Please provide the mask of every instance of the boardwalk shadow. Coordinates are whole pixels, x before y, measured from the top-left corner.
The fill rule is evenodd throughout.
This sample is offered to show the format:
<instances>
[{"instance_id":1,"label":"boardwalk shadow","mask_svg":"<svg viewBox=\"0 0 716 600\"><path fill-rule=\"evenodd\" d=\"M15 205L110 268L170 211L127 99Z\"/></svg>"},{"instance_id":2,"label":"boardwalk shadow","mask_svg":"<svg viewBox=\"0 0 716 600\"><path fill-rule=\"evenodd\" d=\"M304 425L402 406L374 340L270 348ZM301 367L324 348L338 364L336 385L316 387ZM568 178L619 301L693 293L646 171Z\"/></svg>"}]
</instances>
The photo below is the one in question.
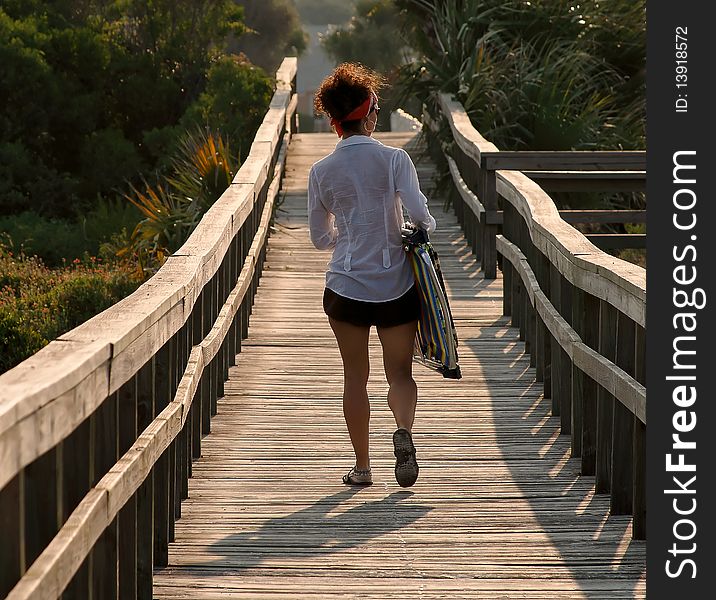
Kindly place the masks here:
<instances>
[{"instance_id":1,"label":"boardwalk shadow","mask_svg":"<svg viewBox=\"0 0 716 600\"><path fill-rule=\"evenodd\" d=\"M645 542L631 540L630 517L614 517L609 515L609 495L594 495L594 477L581 475L581 460L572 456L569 436L560 433L560 418L551 414L551 400L542 397L543 384L535 381L535 369L529 366L529 355L524 354L524 342L518 342L519 356L513 354L500 361L498 370L506 370L498 381L491 373L495 366L494 359L482 358L479 351L467 342L462 349L462 356L472 356L482 367L492 407L492 415L497 443L512 480L531 507L534 517L560 557L561 566L569 571L580 589L579 597L594 598L609 597L610 591L598 588L595 580L620 580L620 598L625 595L637 596L636 587L639 577L644 575ZM505 394L505 382L516 387L514 395ZM475 340L488 334L481 331L467 340ZM543 489L536 492L535 483L544 483ZM513 337L518 330L511 328Z\"/></svg>"},{"instance_id":2,"label":"boardwalk shadow","mask_svg":"<svg viewBox=\"0 0 716 600\"><path fill-rule=\"evenodd\" d=\"M558 555L560 569L573 578L579 588L574 597L599 598L611 597L619 587L619 597L637 597L638 577L645 575L645 542L631 540L631 517L609 515L609 495L594 495L594 477L581 475L581 459L572 455L569 436L560 433L560 417L551 414L552 400L543 398L543 384L535 381L536 371L530 366L524 343L517 340L517 329L510 326L508 317L502 316L489 325L485 322L480 328L463 326L464 335L460 340L460 357L467 358L482 371L476 375L484 379L490 399L496 441L512 481L530 507L533 518L549 540L551 548L548 555ZM441 264L462 273L449 297L462 300L461 318L457 323L480 317L478 305L465 309L466 303L495 286L484 279L461 233L445 235L444 242L454 247L455 252L441 254ZM496 336L505 337L501 329L509 325L508 339L517 346L499 357ZM545 569L545 577L550 577L550 559L534 556L533 566ZM486 341L491 348L484 357L480 348L485 348ZM469 368L463 366L463 375L470 377Z\"/></svg>"},{"instance_id":3,"label":"boardwalk shadow","mask_svg":"<svg viewBox=\"0 0 716 600\"><path fill-rule=\"evenodd\" d=\"M378 500L370 500L343 510L346 502L361 492L361 488L353 487L327 496L307 507L285 516L267 519L259 529L248 529L227 536L209 546L209 552L218 558L204 566L228 568L232 571L241 571L262 565L265 561L278 556L282 558L310 558L342 551L363 545L368 541L398 530L415 522L432 510L431 506L407 502L414 494L408 491L398 491Z\"/></svg>"}]
</instances>

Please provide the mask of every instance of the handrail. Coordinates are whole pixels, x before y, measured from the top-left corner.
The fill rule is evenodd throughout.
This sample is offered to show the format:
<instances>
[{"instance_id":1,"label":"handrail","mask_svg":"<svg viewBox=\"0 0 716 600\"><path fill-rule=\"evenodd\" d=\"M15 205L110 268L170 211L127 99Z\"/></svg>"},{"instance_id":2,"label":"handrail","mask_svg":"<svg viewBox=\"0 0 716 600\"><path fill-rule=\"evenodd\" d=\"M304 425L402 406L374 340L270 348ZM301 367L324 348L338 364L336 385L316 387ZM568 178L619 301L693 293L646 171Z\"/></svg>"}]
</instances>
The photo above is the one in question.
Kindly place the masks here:
<instances>
[{"instance_id":1,"label":"handrail","mask_svg":"<svg viewBox=\"0 0 716 600\"><path fill-rule=\"evenodd\" d=\"M497 194L512 204L526 222L534 243L573 285L606 301L644 327L646 322L646 272L643 268L605 253L587 240L585 236L563 219L551 198L535 183L522 173L513 171L499 171L497 175Z\"/></svg>"},{"instance_id":2,"label":"handrail","mask_svg":"<svg viewBox=\"0 0 716 600\"><path fill-rule=\"evenodd\" d=\"M232 239L244 223L268 175L272 156L278 144L278 136L285 118L285 110L273 105L276 100L288 103L290 93L277 91L265 119L257 133L250 152L225 193L206 213L183 246L170 256L155 276L143 284L132 294L54 341L12 369L0 375L0 489L23 467L63 439L78 423L75 417L70 428L56 422L59 415L78 416L80 422L97 407L97 403L116 391L179 329L191 312L199 292L213 276ZM28 448L27 440L33 430L41 433L37 446ZM75 398L66 397L69 392L86 397L88 403L78 407ZM53 423L52 431L42 431L45 417ZM22 423L29 418L37 419L37 423ZM73 415L69 409L77 409L81 411ZM284 68L278 73L291 73Z\"/></svg>"},{"instance_id":3,"label":"handrail","mask_svg":"<svg viewBox=\"0 0 716 600\"><path fill-rule=\"evenodd\" d=\"M589 180L627 181L632 187L644 179L645 152L525 153L500 151L473 127L463 107L448 94L439 94L438 107L449 126L456 149L449 156L445 143L440 143L457 193L453 208L483 266L485 277L496 277L497 254L502 257L504 314L511 316L512 324L519 328L538 381L544 382L544 396L552 399L552 413L560 418L562 433L570 434L573 456L582 457L582 474L594 474L597 493L610 493L613 514L634 514L633 537L645 539L645 451L646 404L645 371L646 277L645 269L606 254L563 218L549 195L521 169L570 170L576 173L551 173L547 176L573 178L584 172ZM437 132L439 115L426 115L424 119L427 129ZM643 218L634 210L623 218Z\"/></svg>"},{"instance_id":4,"label":"handrail","mask_svg":"<svg viewBox=\"0 0 716 600\"><path fill-rule=\"evenodd\" d=\"M217 397L223 392L223 377L245 335L250 309L261 268L274 200L278 192L288 140L295 127L297 59L285 58L277 73L276 91L248 155L228 189L207 212L184 245L168 259L154 276L128 297L59 338L16 367L0 376L0 512L10 502L16 509L13 489L32 484L32 474L23 474L50 450L57 454L58 445L79 435L79 429L90 415L97 430L109 409L118 432L126 416L116 408L131 386L136 417L147 391L139 381L150 371L150 412L132 438L119 442L121 459L96 457L93 476L96 481L39 556L22 578L8 598L55 598L61 593L101 535L106 535L120 508L136 493L152 469L157 470L159 457L175 461L177 488L170 487L161 510L178 511L180 459L184 475L191 467L191 456L196 456L202 433L207 433ZM6 582L0 576L0 596ZM161 467L158 478L168 477ZM200 398L192 405L198 389ZM103 460L107 468L98 471Z\"/></svg>"},{"instance_id":5,"label":"handrail","mask_svg":"<svg viewBox=\"0 0 716 600\"><path fill-rule=\"evenodd\" d=\"M643 326L645 322L645 270L628 262L610 256L588 241L585 236L565 222L551 198L536 184L525 175L514 170L501 170L496 173L497 195L516 205L525 219L531 220L531 233L536 232L541 240L535 241L544 253L558 252L580 269L597 273L613 283L614 287L603 292L617 308L631 315ZM464 153L480 164L492 161L497 164L501 161L500 154L519 154L499 151L495 145L485 139L472 125L462 105L447 94L440 94L439 99L442 112L450 127L455 141ZM460 171L454 160L449 159L453 179L460 176ZM631 161L642 164L643 153L628 153ZM456 187L463 188L464 181L456 179ZM623 303L620 298L625 290L629 296ZM480 207L479 189L474 197ZM564 274L571 278L573 269ZM615 157L618 153L604 153ZM461 188L460 195L465 196L465 191ZM555 261L558 257L553 253Z\"/></svg>"}]
</instances>

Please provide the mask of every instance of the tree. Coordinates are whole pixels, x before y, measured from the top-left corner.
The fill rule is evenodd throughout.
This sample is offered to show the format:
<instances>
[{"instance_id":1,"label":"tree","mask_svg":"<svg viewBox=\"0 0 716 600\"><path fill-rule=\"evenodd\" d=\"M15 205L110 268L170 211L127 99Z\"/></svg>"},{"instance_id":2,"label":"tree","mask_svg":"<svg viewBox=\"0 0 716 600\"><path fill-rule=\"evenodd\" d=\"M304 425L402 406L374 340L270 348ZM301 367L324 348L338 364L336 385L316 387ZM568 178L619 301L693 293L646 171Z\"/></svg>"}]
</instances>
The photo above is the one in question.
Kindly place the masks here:
<instances>
[{"instance_id":1,"label":"tree","mask_svg":"<svg viewBox=\"0 0 716 600\"><path fill-rule=\"evenodd\" d=\"M400 12L392 0L357 0L355 7L355 14L347 25L334 28L322 39L322 44L328 54L338 62L359 62L377 71L387 78L388 84L382 94L381 102L383 110L379 116L379 128L389 129L390 113L399 107L397 95L393 87L397 77L398 70L405 61L406 45L400 33L403 26Z\"/></svg>"},{"instance_id":2,"label":"tree","mask_svg":"<svg viewBox=\"0 0 716 600\"><path fill-rule=\"evenodd\" d=\"M0 8L0 62L4 73L0 80L0 156L4 157L0 169L0 215L30 209L48 216L69 218L95 204L98 195L111 195L118 184L128 178L137 181L142 172L149 172L159 164L156 150L166 151L179 133L174 129L190 105L197 101L207 85L207 74L212 64L225 53L227 37L243 34L242 8L232 0L57 0L51 3L38 0L5 0ZM154 141L163 136L164 145L146 143L146 137Z\"/></svg>"},{"instance_id":3,"label":"tree","mask_svg":"<svg viewBox=\"0 0 716 600\"><path fill-rule=\"evenodd\" d=\"M181 129L190 130L197 125L213 130L222 132L242 159L247 155L255 133L264 118L265 111L273 93L273 84L263 70L251 64L245 57L226 56L217 60L209 69L206 87L195 103L190 106L181 121Z\"/></svg>"},{"instance_id":4,"label":"tree","mask_svg":"<svg viewBox=\"0 0 716 600\"><path fill-rule=\"evenodd\" d=\"M293 0L236 0L238 5L243 8L245 20L248 32L230 43L229 48L233 53L244 53L255 64L272 73L276 71L285 56L299 56L307 47L307 35L301 27L300 19Z\"/></svg>"}]
</instances>

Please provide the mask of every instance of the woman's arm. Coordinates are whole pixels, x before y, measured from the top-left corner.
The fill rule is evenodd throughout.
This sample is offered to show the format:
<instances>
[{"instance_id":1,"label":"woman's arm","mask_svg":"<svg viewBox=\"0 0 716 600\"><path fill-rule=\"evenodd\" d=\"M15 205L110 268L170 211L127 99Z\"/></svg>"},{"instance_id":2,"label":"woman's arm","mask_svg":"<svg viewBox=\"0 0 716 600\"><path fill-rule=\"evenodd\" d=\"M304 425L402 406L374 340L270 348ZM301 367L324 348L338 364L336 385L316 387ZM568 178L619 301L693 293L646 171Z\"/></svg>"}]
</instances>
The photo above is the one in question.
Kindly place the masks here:
<instances>
[{"instance_id":1,"label":"woman's arm","mask_svg":"<svg viewBox=\"0 0 716 600\"><path fill-rule=\"evenodd\" d=\"M335 227L335 217L326 208L321 200L317 178L312 168L309 175L308 196L308 217L310 236L312 242L315 247L320 250L326 250L334 247L337 239L337 230Z\"/></svg>"},{"instance_id":2,"label":"woman's arm","mask_svg":"<svg viewBox=\"0 0 716 600\"><path fill-rule=\"evenodd\" d=\"M394 154L392 164L396 191L399 195L413 223L430 233L436 229L436 221L429 212L427 205L428 200L420 190L416 168L405 150L400 149Z\"/></svg>"}]
</instances>

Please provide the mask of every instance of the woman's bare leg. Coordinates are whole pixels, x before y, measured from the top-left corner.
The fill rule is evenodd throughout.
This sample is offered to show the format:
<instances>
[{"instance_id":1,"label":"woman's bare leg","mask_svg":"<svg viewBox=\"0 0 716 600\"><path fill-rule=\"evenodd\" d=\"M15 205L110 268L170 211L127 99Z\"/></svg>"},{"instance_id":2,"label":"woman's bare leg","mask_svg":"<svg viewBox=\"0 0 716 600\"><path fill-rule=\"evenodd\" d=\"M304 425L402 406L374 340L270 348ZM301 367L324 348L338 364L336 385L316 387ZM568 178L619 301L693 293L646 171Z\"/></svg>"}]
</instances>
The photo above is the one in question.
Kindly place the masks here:
<instances>
[{"instance_id":1,"label":"woman's bare leg","mask_svg":"<svg viewBox=\"0 0 716 600\"><path fill-rule=\"evenodd\" d=\"M397 427L411 431L414 422L417 399L417 386L412 376L413 350L417 328L417 320L409 323L392 327L379 327L377 331L383 348L383 360L386 377L389 385L388 398L388 403L396 422Z\"/></svg>"},{"instance_id":2,"label":"woman's bare leg","mask_svg":"<svg viewBox=\"0 0 716 600\"><path fill-rule=\"evenodd\" d=\"M368 341L370 328L358 326L329 318L329 323L336 337L342 357L344 373L343 410L347 426L356 457L356 468L361 469L366 469L370 467L369 451L369 431L370 409L367 387L369 371Z\"/></svg>"}]
</instances>

